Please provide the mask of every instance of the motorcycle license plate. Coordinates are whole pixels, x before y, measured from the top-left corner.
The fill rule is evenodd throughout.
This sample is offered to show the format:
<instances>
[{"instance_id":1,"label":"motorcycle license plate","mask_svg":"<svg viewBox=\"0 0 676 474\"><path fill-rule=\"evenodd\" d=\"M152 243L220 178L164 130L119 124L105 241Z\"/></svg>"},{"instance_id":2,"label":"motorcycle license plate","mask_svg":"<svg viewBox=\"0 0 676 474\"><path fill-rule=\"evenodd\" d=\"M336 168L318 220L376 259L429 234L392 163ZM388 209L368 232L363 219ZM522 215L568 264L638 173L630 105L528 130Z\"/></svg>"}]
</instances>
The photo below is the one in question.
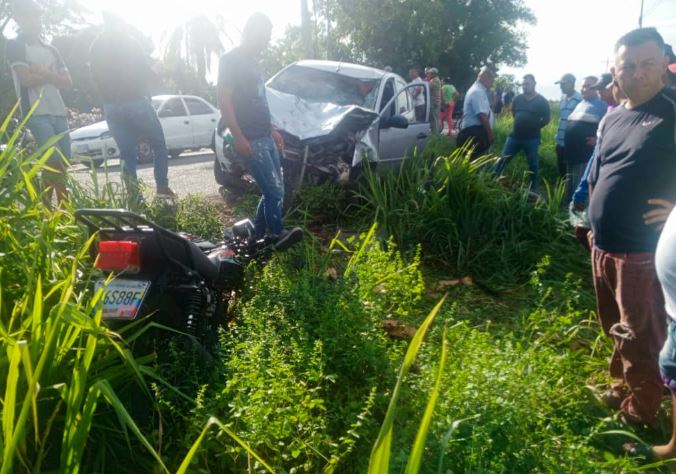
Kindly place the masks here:
<instances>
[{"instance_id":1,"label":"motorcycle license plate","mask_svg":"<svg viewBox=\"0 0 676 474\"><path fill-rule=\"evenodd\" d=\"M124 279L116 279L109 282L105 289L103 300L103 313L102 317L105 319L125 319L132 320L136 318L145 297L150 286L151 281L144 281ZM96 290L105 285L105 280L99 280L96 284Z\"/></svg>"}]
</instances>

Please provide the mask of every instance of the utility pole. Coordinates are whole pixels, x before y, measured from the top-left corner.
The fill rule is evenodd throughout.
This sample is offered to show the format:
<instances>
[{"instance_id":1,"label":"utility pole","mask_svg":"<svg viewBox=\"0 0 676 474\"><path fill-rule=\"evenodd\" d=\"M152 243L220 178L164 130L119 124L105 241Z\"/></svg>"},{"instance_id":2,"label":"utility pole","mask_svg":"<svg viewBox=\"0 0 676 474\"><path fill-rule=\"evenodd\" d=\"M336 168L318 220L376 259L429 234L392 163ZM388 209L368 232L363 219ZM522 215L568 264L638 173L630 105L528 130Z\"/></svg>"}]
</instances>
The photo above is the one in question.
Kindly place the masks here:
<instances>
[{"instance_id":1,"label":"utility pole","mask_svg":"<svg viewBox=\"0 0 676 474\"><path fill-rule=\"evenodd\" d=\"M314 51L312 39L311 28L310 15L307 0L301 0L301 30L304 53L306 59L314 59Z\"/></svg>"},{"instance_id":2,"label":"utility pole","mask_svg":"<svg viewBox=\"0 0 676 474\"><path fill-rule=\"evenodd\" d=\"M643 20L644 2L644 0L641 0L641 6L639 20L639 28L642 28Z\"/></svg>"}]
</instances>

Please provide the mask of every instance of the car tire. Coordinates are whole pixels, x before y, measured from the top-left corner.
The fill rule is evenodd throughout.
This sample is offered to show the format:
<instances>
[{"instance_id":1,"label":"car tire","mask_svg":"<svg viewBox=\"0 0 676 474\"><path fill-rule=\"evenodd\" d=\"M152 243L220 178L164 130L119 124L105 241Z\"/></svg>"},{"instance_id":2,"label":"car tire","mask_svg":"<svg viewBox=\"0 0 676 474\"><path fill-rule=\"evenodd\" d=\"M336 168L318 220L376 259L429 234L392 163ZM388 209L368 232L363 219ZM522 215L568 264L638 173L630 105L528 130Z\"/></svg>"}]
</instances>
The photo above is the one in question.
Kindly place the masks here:
<instances>
[{"instance_id":1,"label":"car tire","mask_svg":"<svg viewBox=\"0 0 676 474\"><path fill-rule=\"evenodd\" d=\"M228 179L227 178L227 174L223 169L217 157L214 157L214 176L216 183L222 186L227 186Z\"/></svg>"},{"instance_id":2,"label":"car tire","mask_svg":"<svg viewBox=\"0 0 676 474\"><path fill-rule=\"evenodd\" d=\"M154 152L152 148L149 143L143 141L138 144L137 150L138 154L138 162L143 164L148 163L153 163L154 159Z\"/></svg>"}]
</instances>

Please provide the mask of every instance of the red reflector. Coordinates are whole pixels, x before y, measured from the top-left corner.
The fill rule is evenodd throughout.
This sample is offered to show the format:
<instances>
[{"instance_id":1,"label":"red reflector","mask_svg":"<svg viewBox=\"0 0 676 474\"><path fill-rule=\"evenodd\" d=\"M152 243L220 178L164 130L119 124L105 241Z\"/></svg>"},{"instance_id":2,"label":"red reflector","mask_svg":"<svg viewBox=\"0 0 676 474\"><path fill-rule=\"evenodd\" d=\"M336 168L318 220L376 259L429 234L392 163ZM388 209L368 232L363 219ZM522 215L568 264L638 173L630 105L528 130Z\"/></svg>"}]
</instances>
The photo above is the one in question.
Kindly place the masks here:
<instances>
[{"instance_id":1,"label":"red reflector","mask_svg":"<svg viewBox=\"0 0 676 474\"><path fill-rule=\"evenodd\" d=\"M140 271L140 259L139 246L138 242L128 241L100 241L98 244L99 255L95 266L100 269L114 271L120 271L124 270L136 272Z\"/></svg>"}]
</instances>

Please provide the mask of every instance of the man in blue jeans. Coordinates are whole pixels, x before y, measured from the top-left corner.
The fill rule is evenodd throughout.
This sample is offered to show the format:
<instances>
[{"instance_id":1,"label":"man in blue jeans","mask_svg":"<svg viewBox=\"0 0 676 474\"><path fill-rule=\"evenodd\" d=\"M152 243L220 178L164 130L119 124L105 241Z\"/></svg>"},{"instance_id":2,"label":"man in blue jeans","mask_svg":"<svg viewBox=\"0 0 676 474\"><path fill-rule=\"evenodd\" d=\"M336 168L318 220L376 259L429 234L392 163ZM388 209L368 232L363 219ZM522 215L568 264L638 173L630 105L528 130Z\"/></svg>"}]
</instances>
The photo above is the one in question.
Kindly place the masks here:
<instances>
[{"instance_id":1,"label":"man in blue jeans","mask_svg":"<svg viewBox=\"0 0 676 474\"><path fill-rule=\"evenodd\" d=\"M254 178L262 194L257 210L255 222L256 233L258 238L268 237L279 246L290 239L296 239L303 232L297 228L287 231L283 230L282 213L284 187L279 152L284 146L283 137L272 127L263 77L259 61L260 56L269 43L272 29L272 24L267 16L255 12L248 20L243 31L241 45L221 57L219 68L218 89L219 105L224 123L233 136L235 153Z\"/></svg>"},{"instance_id":2,"label":"man in blue jeans","mask_svg":"<svg viewBox=\"0 0 676 474\"><path fill-rule=\"evenodd\" d=\"M533 75L528 74L523 77L522 87L524 92L514 99L512 107L512 114L514 118L513 131L507 139L502 152L501 157L496 166L495 174L499 176L519 151L523 150L526 155L531 174L531 192L537 192L539 180L539 159L538 150L541 139L540 129L550 122L550 110L548 101L535 91L536 82Z\"/></svg>"},{"instance_id":3,"label":"man in blue jeans","mask_svg":"<svg viewBox=\"0 0 676 474\"><path fill-rule=\"evenodd\" d=\"M131 187L133 193L137 192L137 177L138 145L141 140L147 141L154 153L154 174L158 197L175 198L176 194L169 188L168 177L168 155L164 134L156 112L152 105L150 87L154 75L150 65L150 59L138 43L124 28L119 19L107 14L104 18L104 32L94 40L90 52L91 73L103 100L105 117L110 131L119 148L122 162L122 171L127 185Z\"/></svg>"},{"instance_id":4,"label":"man in blue jeans","mask_svg":"<svg viewBox=\"0 0 676 474\"><path fill-rule=\"evenodd\" d=\"M59 204L66 198L65 176L67 163L63 160L70 158L70 142L68 130L67 112L59 90L71 88L72 82L67 69L57 49L46 43L42 37L41 8L31 0L16 0L13 5L13 17L21 30L17 38L8 41L6 47L6 55L11 71L22 115L26 117L34 107L27 124L38 146L43 147L51 140L60 137L53 144L54 148L46 163L48 167L42 173L47 202L51 202L52 190L56 193Z\"/></svg>"}]
</instances>

